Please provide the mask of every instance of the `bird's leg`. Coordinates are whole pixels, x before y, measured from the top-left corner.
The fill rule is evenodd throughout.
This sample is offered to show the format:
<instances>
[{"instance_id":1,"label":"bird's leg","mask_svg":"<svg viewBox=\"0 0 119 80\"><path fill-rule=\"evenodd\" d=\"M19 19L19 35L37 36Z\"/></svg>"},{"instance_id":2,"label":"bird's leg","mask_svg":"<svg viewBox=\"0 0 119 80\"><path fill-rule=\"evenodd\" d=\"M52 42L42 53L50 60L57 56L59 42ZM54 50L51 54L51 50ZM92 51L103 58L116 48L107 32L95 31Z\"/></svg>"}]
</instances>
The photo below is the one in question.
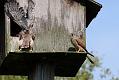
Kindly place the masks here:
<instances>
[{"instance_id":1,"label":"bird's leg","mask_svg":"<svg viewBox=\"0 0 119 80\"><path fill-rule=\"evenodd\" d=\"M32 52L34 50L31 49L28 51Z\"/></svg>"},{"instance_id":2,"label":"bird's leg","mask_svg":"<svg viewBox=\"0 0 119 80\"><path fill-rule=\"evenodd\" d=\"M22 51L22 47L23 39L19 41L19 51Z\"/></svg>"},{"instance_id":3,"label":"bird's leg","mask_svg":"<svg viewBox=\"0 0 119 80\"><path fill-rule=\"evenodd\" d=\"M20 45L19 47L19 51L21 49Z\"/></svg>"},{"instance_id":4,"label":"bird's leg","mask_svg":"<svg viewBox=\"0 0 119 80\"><path fill-rule=\"evenodd\" d=\"M77 52L76 50L77 53L81 52L80 51L80 47Z\"/></svg>"},{"instance_id":5,"label":"bird's leg","mask_svg":"<svg viewBox=\"0 0 119 80\"><path fill-rule=\"evenodd\" d=\"M84 50L80 45L79 48L77 51L77 53L82 52L84 52Z\"/></svg>"},{"instance_id":6,"label":"bird's leg","mask_svg":"<svg viewBox=\"0 0 119 80\"><path fill-rule=\"evenodd\" d=\"M28 51L32 52L33 51L33 47L34 43L33 39L31 37L29 44L29 46L30 50Z\"/></svg>"},{"instance_id":7,"label":"bird's leg","mask_svg":"<svg viewBox=\"0 0 119 80\"><path fill-rule=\"evenodd\" d=\"M33 51L33 47L30 46L30 50L28 51L32 52Z\"/></svg>"},{"instance_id":8,"label":"bird's leg","mask_svg":"<svg viewBox=\"0 0 119 80\"><path fill-rule=\"evenodd\" d=\"M22 50L20 45L19 47L19 51L21 51Z\"/></svg>"}]
</instances>

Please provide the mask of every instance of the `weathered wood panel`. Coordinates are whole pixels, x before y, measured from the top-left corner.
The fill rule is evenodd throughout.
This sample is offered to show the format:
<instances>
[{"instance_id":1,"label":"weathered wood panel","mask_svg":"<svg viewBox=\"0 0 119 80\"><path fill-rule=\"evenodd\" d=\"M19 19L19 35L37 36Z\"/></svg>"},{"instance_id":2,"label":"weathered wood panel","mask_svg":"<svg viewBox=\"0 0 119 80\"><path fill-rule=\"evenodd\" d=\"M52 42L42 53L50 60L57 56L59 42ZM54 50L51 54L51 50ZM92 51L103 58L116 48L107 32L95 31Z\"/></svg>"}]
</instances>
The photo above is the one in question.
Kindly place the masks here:
<instances>
[{"instance_id":1,"label":"weathered wood panel","mask_svg":"<svg viewBox=\"0 0 119 80\"><path fill-rule=\"evenodd\" d=\"M5 38L6 44L5 49L6 47L6 52L7 54L10 50L12 46L12 44L13 44L15 43L9 44L11 43L11 39L12 37L10 35L10 19L5 13L5 36L6 34ZM15 48L15 47L14 46L14 48Z\"/></svg>"},{"instance_id":2,"label":"weathered wood panel","mask_svg":"<svg viewBox=\"0 0 119 80\"><path fill-rule=\"evenodd\" d=\"M69 47L73 46L72 45L70 41L70 34L73 33L78 34L78 32L82 31L84 32L85 27L84 29L85 21L84 22L85 14L85 10L84 6L80 5L81 4L76 2L70 3L69 3L65 0L36 0L36 5L34 10L36 19L36 25L34 27L36 28L35 32L36 31L35 51L67 51Z\"/></svg>"},{"instance_id":3,"label":"weathered wood panel","mask_svg":"<svg viewBox=\"0 0 119 80\"><path fill-rule=\"evenodd\" d=\"M0 5L0 66L1 64L1 63L5 56L5 20L4 7L3 5ZM1 3L1 2L0 1L0 3Z\"/></svg>"},{"instance_id":4,"label":"weathered wood panel","mask_svg":"<svg viewBox=\"0 0 119 80\"><path fill-rule=\"evenodd\" d=\"M35 3L35 7L32 14L35 18L33 30L34 34L35 32L36 37L35 41L34 50L36 52L41 52L48 51L50 52L55 51L59 52L64 51L68 51L69 47L71 47L73 46L70 41L71 35L71 33L77 34L77 36L80 31L84 32L84 42L85 40L85 7L79 3L74 1L64 0L31 0ZM26 4L28 4L27 0L17 0L24 9L29 5ZM10 49L13 51L15 50Z\"/></svg>"}]
</instances>

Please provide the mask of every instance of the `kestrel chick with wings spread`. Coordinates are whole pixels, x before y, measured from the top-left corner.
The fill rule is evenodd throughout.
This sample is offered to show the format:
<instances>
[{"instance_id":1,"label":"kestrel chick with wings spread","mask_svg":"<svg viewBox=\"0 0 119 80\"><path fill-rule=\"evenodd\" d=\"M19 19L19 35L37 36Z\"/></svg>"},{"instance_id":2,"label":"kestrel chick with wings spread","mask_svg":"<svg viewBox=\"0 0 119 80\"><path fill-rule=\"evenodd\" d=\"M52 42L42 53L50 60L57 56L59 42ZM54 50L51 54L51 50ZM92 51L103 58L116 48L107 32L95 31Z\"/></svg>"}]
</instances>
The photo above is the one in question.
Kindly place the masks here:
<instances>
[{"instance_id":1,"label":"kestrel chick with wings spread","mask_svg":"<svg viewBox=\"0 0 119 80\"><path fill-rule=\"evenodd\" d=\"M19 35L19 49L21 50L23 48L29 48L31 51L33 49L33 45L35 36L33 34L32 30L31 30L33 26L34 21L35 17L34 19L32 14L31 16L31 14L35 6L34 2L32 0L28 0L28 6L26 10L24 10L24 8L18 5L20 4L15 0L7 0L9 1L5 3L5 11L8 17L11 19L20 26L22 30L21 31ZM14 27L15 29L15 26Z\"/></svg>"}]
</instances>

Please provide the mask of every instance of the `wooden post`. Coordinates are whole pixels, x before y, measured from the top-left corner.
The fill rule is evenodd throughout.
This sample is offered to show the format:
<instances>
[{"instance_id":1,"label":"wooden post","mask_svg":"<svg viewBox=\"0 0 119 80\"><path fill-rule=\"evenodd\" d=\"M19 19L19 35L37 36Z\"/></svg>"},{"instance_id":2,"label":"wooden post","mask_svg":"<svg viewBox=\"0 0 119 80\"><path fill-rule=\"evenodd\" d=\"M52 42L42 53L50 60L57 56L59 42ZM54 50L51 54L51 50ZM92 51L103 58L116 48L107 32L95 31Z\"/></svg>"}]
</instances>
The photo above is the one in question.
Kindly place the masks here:
<instances>
[{"instance_id":1,"label":"wooden post","mask_svg":"<svg viewBox=\"0 0 119 80\"><path fill-rule=\"evenodd\" d=\"M28 80L54 80L55 73L54 72L54 66L52 64L44 63L38 63L35 67L35 69L33 66L33 70L29 73L28 78Z\"/></svg>"}]
</instances>

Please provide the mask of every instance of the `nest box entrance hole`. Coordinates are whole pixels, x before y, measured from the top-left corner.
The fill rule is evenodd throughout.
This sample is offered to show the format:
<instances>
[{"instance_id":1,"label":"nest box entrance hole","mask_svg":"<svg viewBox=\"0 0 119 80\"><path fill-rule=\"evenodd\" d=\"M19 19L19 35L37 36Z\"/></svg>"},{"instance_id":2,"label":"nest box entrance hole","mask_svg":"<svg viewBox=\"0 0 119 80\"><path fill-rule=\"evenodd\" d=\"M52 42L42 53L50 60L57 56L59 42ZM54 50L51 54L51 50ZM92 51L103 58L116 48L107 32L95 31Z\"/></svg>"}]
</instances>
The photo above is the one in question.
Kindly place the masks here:
<instances>
[{"instance_id":1,"label":"nest box entrance hole","mask_svg":"<svg viewBox=\"0 0 119 80\"><path fill-rule=\"evenodd\" d=\"M10 36L15 37L17 37L19 33L22 29L19 25L12 20L10 20L11 24L10 22Z\"/></svg>"}]
</instances>

